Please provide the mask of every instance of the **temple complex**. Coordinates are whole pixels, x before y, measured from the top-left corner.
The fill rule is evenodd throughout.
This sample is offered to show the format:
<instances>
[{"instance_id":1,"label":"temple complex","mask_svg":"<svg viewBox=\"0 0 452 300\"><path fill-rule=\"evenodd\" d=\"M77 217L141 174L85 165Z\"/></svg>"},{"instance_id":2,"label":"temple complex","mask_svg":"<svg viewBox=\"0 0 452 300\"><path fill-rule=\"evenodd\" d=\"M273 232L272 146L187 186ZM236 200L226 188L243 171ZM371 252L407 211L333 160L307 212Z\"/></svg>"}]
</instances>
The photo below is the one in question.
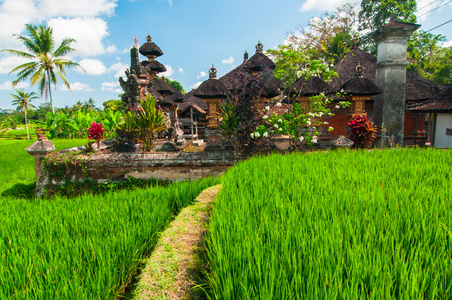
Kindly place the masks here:
<instances>
[{"instance_id":1,"label":"temple complex","mask_svg":"<svg viewBox=\"0 0 452 300\"><path fill-rule=\"evenodd\" d=\"M385 78L386 75L377 74L384 65L390 66L385 72L391 73L395 66L389 62L380 63L377 57L358 48L352 49L340 60L335 63L334 67L339 76L328 83L318 77L300 78L286 88L282 82L272 75L276 64L264 54L262 42L257 44L255 54L251 56L246 51L242 64L218 79L216 70L213 66L209 71L209 79L203 82L198 88L183 95L167 82L165 78L157 75L167 69L156 59L164 54L148 35L146 42L138 50L138 44L131 48L131 69L126 71L126 79L119 78L124 92L122 99L132 111L140 106L140 101L150 95L156 98L159 108L164 111L170 124L170 135L175 143L183 140L183 135L192 139L202 138L212 150L225 149L220 143L222 137L217 133L220 120L220 105L228 100L235 101L250 101L259 114L289 111L292 103L296 102L306 109L309 105L311 96L322 94L333 97L334 101L329 106L334 116L324 118L335 130L331 132L319 127L320 140L325 145L332 139L345 135L348 122L356 115L366 115L372 120L376 120L380 133L383 126L388 126L391 119L395 125L400 123L397 141L401 145L423 144L428 140L424 126L424 118L426 111L422 109L406 109L408 107L422 103L437 96L445 87L410 72L402 72L404 79L399 84L391 85L391 80L386 83L378 82L377 77ZM380 61L385 59L381 53L397 52L410 32L418 28L415 24L408 24L393 19L375 35L381 45L380 49ZM396 43L397 49L391 49L392 41L400 30L401 44ZM347 101L351 103L350 108L337 108L338 101ZM397 108L397 117L390 118L381 114L395 114L394 104ZM401 92L395 97L395 92L387 93L388 87ZM398 99L397 105L392 103L391 95ZM139 61L139 54L145 56L147 60ZM270 112L264 112L265 106L271 106ZM275 110L274 103L283 103ZM400 142L400 133L404 142ZM339 91L343 96L336 96ZM401 57L407 53L402 51Z\"/></svg>"},{"instance_id":2,"label":"temple complex","mask_svg":"<svg viewBox=\"0 0 452 300\"><path fill-rule=\"evenodd\" d=\"M148 35L146 43L144 43L138 50L137 41L130 51L131 59L130 70L126 70L126 81L121 76L119 79L120 84L124 91L122 99L128 106L129 110L136 110L140 105L140 101L145 100L147 95L150 95L156 99L159 107L165 114L168 120L169 128L161 134L168 137L172 141L176 143L184 143L183 133L177 112L177 106L183 99L183 94L169 84L163 76L159 78L158 74L166 71L166 67L155 59L163 54L162 50L152 41L152 37ZM148 59L140 62L139 58L139 53Z\"/></svg>"}]
</instances>

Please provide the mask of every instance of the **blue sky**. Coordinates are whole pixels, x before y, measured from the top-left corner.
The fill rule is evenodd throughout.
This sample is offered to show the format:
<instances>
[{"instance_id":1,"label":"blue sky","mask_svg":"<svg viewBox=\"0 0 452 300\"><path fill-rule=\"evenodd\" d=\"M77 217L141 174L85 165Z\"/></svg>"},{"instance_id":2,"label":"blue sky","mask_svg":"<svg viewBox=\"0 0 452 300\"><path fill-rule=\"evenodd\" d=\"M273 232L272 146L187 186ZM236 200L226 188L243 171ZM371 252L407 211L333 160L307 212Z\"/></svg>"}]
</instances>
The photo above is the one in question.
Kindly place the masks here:
<instances>
[{"instance_id":1,"label":"blue sky","mask_svg":"<svg viewBox=\"0 0 452 300\"><path fill-rule=\"evenodd\" d=\"M242 62L245 49L252 55L256 44L260 40L264 45L265 50L283 43L288 32L294 32L299 26L306 26L311 17L319 16L326 10L334 11L336 7L347 2L343 0L190 0L81 0L74 1L59 0L2 0L0 4L0 49L22 49L12 34L24 34L24 24L49 24L53 29L58 42L64 37L71 37L78 41L72 46L78 50L69 58L79 63L85 68L86 73L76 70L67 70L67 78L73 90L73 94L63 89L60 82L54 92L54 102L56 107L62 107L93 98L100 108L103 102L110 99L118 99L118 95L122 92L118 83L119 76L124 76L124 70L128 67L130 58L129 49L134 43L135 35L139 40L139 45L144 44L148 33L165 54L157 59L168 68L166 76L181 83L187 92L207 78L208 70L214 63L220 77ZM438 7L439 8L419 18L418 22L423 30L428 30L451 19L452 0L420 0L418 4L418 16ZM10 83L16 79L16 74L7 75L9 71L22 62L17 58L0 52L0 108L12 108L10 94L15 92ZM431 33L445 35L448 40L447 44L452 46L452 21ZM37 87L26 82L18 86L38 93ZM147 59L141 56L141 60Z\"/></svg>"}]
</instances>

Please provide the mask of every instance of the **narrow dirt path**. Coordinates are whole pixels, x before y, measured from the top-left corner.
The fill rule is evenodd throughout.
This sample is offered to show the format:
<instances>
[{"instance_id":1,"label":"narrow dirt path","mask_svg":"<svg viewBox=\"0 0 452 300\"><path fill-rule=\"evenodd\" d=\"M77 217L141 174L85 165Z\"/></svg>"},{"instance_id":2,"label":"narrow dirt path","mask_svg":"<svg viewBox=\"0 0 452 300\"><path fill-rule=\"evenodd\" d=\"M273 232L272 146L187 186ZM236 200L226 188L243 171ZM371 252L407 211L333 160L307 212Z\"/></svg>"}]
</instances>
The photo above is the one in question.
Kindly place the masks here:
<instances>
[{"instance_id":1,"label":"narrow dirt path","mask_svg":"<svg viewBox=\"0 0 452 300\"><path fill-rule=\"evenodd\" d=\"M217 193L221 189L221 185L216 185L205 190L197 197L196 203L182 210L181 212L163 233L153 253L146 263L146 266L141 276L136 292L136 299L204 299L202 290L196 286L203 283L201 277L204 269L202 257L206 254L203 246L204 236L206 229L206 223L208 219L212 203Z\"/></svg>"}]
</instances>

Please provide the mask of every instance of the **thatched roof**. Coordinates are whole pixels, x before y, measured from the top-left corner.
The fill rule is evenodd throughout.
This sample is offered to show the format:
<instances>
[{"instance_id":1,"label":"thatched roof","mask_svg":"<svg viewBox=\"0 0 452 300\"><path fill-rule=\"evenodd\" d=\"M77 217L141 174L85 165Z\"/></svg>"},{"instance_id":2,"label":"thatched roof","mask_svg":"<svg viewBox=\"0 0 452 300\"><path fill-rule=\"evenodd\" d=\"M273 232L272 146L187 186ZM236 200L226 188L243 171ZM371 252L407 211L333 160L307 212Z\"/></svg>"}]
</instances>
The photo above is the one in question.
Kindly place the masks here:
<instances>
[{"instance_id":1,"label":"thatched roof","mask_svg":"<svg viewBox=\"0 0 452 300\"><path fill-rule=\"evenodd\" d=\"M193 90L186 94L185 94L183 102L178 105L178 109L179 111L183 111L188 107L191 105L196 105L205 111L209 110L208 109L208 106L206 102L202 99L194 95L195 90Z\"/></svg>"},{"instance_id":2,"label":"thatched roof","mask_svg":"<svg viewBox=\"0 0 452 300\"><path fill-rule=\"evenodd\" d=\"M207 114L207 111L206 111L198 106L199 105L193 104L187 104L183 106L183 109L179 108L178 111L179 114L183 113L191 107L196 111L197 111L202 114ZM180 108L180 105L179 106Z\"/></svg>"},{"instance_id":3,"label":"thatched roof","mask_svg":"<svg viewBox=\"0 0 452 300\"><path fill-rule=\"evenodd\" d=\"M265 55L262 53L257 52L250 58L245 62L244 63L249 69L251 71L259 71L263 70L267 68L271 70L274 70L276 66L274 62Z\"/></svg>"},{"instance_id":4,"label":"thatched roof","mask_svg":"<svg viewBox=\"0 0 452 300\"><path fill-rule=\"evenodd\" d=\"M423 103L407 109L414 112L448 112L452 111L452 85L432 99L428 100Z\"/></svg>"},{"instance_id":5,"label":"thatched roof","mask_svg":"<svg viewBox=\"0 0 452 300\"><path fill-rule=\"evenodd\" d=\"M246 65L242 64L237 67L231 71L220 78L218 80L222 82L230 91L235 91L242 90L246 83L252 79L253 78L250 72L245 71L245 66Z\"/></svg>"},{"instance_id":6,"label":"thatched roof","mask_svg":"<svg viewBox=\"0 0 452 300\"><path fill-rule=\"evenodd\" d=\"M253 56L231 71L223 76L219 80L231 91L241 91L245 86L248 82L254 79L251 73L253 71L260 71L267 76L275 69L276 65L272 60L262 53L258 52L253 55ZM282 82L277 85L283 85ZM286 87L281 87L282 89Z\"/></svg>"},{"instance_id":7,"label":"thatched roof","mask_svg":"<svg viewBox=\"0 0 452 300\"><path fill-rule=\"evenodd\" d=\"M147 57L148 56L155 56L157 57L163 55L163 53L161 49L153 42L152 43L152 39L148 34L147 38L147 42L142 45L139 49L139 52L143 55Z\"/></svg>"},{"instance_id":8,"label":"thatched roof","mask_svg":"<svg viewBox=\"0 0 452 300\"><path fill-rule=\"evenodd\" d=\"M382 93L382 90L371 81L370 79L366 78L353 78L345 83L345 84L341 86L341 91L343 90L347 95L356 96L358 95L363 96L373 96Z\"/></svg>"},{"instance_id":9,"label":"thatched roof","mask_svg":"<svg viewBox=\"0 0 452 300\"><path fill-rule=\"evenodd\" d=\"M164 97L156 90L154 86L147 86L147 91L150 95L158 100L162 101Z\"/></svg>"},{"instance_id":10,"label":"thatched roof","mask_svg":"<svg viewBox=\"0 0 452 300\"><path fill-rule=\"evenodd\" d=\"M310 96L317 95L321 93L325 93L326 94L330 92L330 87L322 78L316 77L311 77L306 80L303 76L290 85L284 92L287 96L288 95L292 97L297 96Z\"/></svg>"},{"instance_id":11,"label":"thatched roof","mask_svg":"<svg viewBox=\"0 0 452 300\"><path fill-rule=\"evenodd\" d=\"M244 89L245 96L249 97L250 96L257 96L261 98L273 98L280 95L281 91L278 85L275 81L267 79L260 85L258 81L252 80L248 82Z\"/></svg>"},{"instance_id":12,"label":"thatched roof","mask_svg":"<svg viewBox=\"0 0 452 300\"><path fill-rule=\"evenodd\" d=\"M155 60L153 61L142 61L141 63L142 67L144 67L152 71L157 72L164 72L167 70L165 66L159 62Z\"/></svg>"},{"instance_id":13,"label":"thatched roof","mask_svg":"<svg viewBox=\"0 0 452 300\"><path fill-rule=\"evenodd\" d=\"M424 78L414 73L407 71L406 84L406 100L426 100L435 97L442 91L446 88L446 86L438 84L434 82Z\"/></svg>"},{"instance_id":14,"label":"thatched roof","mask_svg":"<svg viewBox=\"0 0 452 300\"><path fill-rule=\"evenodd\" d=\"M273 76L269 76L264 82L263 84L272 84L277 86L279 90L283 91L286 87L283 82L279 79Z\"/></svg>"},{"instance_id":15,"label":"thatched roof","mask_svg":"<svg viewBox=\"0 0 452 300\"><path fill-rule=\"evenodd\" d=\"M363 77L368 79L375 83L376 71L375 67L376 63L376 57L358 48L354 48L347 53L341 60L336 63L335 69L339 76L339 77L332 80L330 84L332 92L339 92L343 84L344 84L355 76L355 69L358 64L361 64L365 69L363 73ZM417 101L426 100L437 96L440 91L444 89L444 86L439 85L434 82L421 77L411 72L407 71L406 82L406 100Z\"/></svg>"},{"instance_id":16,"label":"thatched roof","mask_svg":"<svg viewBox=\"0 0 452 300\"><path fill-rule=\"evenodd\" d=\"M230 93L229 89L224 85L224 83L219 80L215 79L209 79L205 81L194 91L194 96L201 98L226 98Z\"/></svg>"},{"instance_id":17,"label":"thatched roof","mask_svg":"<svg viewBox=\"0 0 452 300\"><path fill-rule=\"evenodd\" d=\"M150 82L153 86L160 94L164 95L168 95L173 93L171 89L171 86L165 81L161 79L157 78L154 79L150 81L152 82Z\"/></svg>"}]
</instances>

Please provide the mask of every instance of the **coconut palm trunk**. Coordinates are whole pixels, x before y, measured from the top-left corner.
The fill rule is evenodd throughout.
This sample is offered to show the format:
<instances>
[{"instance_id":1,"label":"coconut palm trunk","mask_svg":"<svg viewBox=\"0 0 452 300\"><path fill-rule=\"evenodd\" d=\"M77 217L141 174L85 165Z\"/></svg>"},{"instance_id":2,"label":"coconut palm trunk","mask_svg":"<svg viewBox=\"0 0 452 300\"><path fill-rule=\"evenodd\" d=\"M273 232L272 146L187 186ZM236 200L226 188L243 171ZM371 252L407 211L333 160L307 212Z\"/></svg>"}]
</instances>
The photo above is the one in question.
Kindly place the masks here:
<instances>
[{"instance_id":1,"label":"coconut palm trunk","mask_svg":"<svg viewBox=\"0 0 452 300\"><path fill-rule=\"evenodd\" d=\"M27 139L30 140L28 127L27 118L27 111L26 109L24 110L25 122L27 135Z\"/></svg>"},{"instance_id":2,"label":"coconut palm trunk","mask_svg":"<svg viewBox=\"0 0 452 300\"><path fill-rule=\"evenodd\" d=\"M47 73L49 94L49 98L51 105L52 114L55 114L54 110L53 97L52 99L51 84L50 75L50 71L51 70L47 69Z\"/></svg>"}]
</instances>

